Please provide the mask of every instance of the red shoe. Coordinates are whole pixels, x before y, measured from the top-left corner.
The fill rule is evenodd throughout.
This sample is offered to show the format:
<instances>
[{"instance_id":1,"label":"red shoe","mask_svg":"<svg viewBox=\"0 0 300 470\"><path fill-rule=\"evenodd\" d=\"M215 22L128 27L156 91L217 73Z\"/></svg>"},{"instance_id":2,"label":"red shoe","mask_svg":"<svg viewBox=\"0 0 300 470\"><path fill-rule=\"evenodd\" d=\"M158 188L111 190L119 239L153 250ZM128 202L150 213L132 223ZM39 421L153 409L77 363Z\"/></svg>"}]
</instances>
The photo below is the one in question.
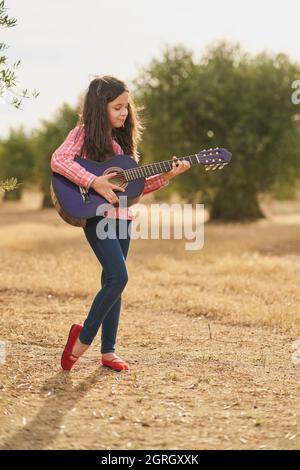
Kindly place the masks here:
<instances>
[{"instance_id":1,"label":"red shoe","mask_svg":"<svg viewBox=\"0 0 300 470\"><path fill-rule=\"evenodd\" d=\"M102 365L106 367L108 367L118 372L122 371L123 370L129 370L129 364L125 361L120 358L114 358L111 360L106 360L102 358Z\"/></svg>"},{"instance_id":2,"label":"red shoe","mask_svg":"<svg viewBox=\"0 0 300 470\"><path fill-rule=\"evenodd\" d=\"M70 330L67 342L65 348L61 357L61 367L65 370L70 370L77 361L79 357L72 354L72 351L76 341L83 327L81 325L77 324L73 324ZM75 360L72 360L71 357L76 358Z\"/></svg>"}]
</instances>

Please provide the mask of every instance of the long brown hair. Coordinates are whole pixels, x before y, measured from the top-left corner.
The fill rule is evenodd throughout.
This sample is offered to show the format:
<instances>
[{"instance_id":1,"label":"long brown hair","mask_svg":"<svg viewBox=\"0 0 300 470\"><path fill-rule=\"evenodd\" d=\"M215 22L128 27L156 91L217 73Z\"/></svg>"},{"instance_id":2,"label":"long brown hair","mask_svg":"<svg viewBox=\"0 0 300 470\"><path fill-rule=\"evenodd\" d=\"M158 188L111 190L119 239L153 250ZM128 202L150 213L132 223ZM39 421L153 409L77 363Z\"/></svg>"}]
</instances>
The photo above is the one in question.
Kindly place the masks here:
<instances>
[{"instance_id":1,"label":"long brown hair","mask_svg":"<svg viewBox=\"0 0 300 470\"><path fill-rule=\"evenodd\" d=\"M107 103L111 102L124 92L130 92L124 82L112 76L98 76L91 81L83 100L77 126L84 126L85 135L82 150L86 152L88 158L95 161L102 162L114 155L111 136L118 142L125 154L130 155L137 163L139 160L139 155L137 150L138 142L140 141L143 128L140 119L138 115L138 111L130 94L129 99L128 114L123 128L114 128L111 135L109 131L109 123L107 109Z\"/></svg>"}]
</instances>

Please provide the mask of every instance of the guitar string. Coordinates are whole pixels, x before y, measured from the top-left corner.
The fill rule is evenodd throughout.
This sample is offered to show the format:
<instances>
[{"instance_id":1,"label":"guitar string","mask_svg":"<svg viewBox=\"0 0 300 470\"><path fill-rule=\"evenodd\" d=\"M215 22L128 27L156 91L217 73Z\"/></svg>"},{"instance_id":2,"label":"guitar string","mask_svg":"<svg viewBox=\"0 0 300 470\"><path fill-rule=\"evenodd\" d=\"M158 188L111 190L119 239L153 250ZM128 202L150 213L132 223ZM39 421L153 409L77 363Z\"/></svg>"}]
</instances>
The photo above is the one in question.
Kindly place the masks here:
<instances>
[{"instance_id":1,"label":"guitar string","mask_svg":"<svg viewBox=\"0 0 300 470\"><path fill-rule=\"evenodd\" d=\"M117 172L117 175L115 176L123 174L127 171L129 171L133 170L138 171L143 169L147 170L150 167L163 164L171 163L175 160L166 160L162 162L154 162L150 164L143 165L142 167L137 167L124 170ZM181 160L190 158L195 156L197 154L192 154L194 155L191 155L183 157L178 157L177 160Z\"/></svg>"},{"instance_id":2,"label":"guitar string","mask_svg":"<svg viewBox=\"0 0 300 470\"><path fill-rule=\"evenodd\" d=\"M116 178L119 175L125 175L126 177L126 171L128 173L136 171L138 175L138 179L139 178L145 177L142 175L140 177L138 172L144 170L146 171L152 167L156 166L157 165L164 165L168 163L172 163L174 162L173 158L172 160L168 160L161 162L154 162L150 164L143 165L142 167L137 167L124 170L117 172ZM193 157L197 157L198 154L192 154L194 155L190 155L182 157L177 157L177 160L181 160L190 159ZM218 150L217 152L215 148L211 150L206 150L209 151L214 152L218 154ZM129 173L129 176L137 176L135 175L130 175ZM152 176L154 175L150 175L148 176ZM161 172L161 167L160 170Z\"/></svg>"}]
</instances>

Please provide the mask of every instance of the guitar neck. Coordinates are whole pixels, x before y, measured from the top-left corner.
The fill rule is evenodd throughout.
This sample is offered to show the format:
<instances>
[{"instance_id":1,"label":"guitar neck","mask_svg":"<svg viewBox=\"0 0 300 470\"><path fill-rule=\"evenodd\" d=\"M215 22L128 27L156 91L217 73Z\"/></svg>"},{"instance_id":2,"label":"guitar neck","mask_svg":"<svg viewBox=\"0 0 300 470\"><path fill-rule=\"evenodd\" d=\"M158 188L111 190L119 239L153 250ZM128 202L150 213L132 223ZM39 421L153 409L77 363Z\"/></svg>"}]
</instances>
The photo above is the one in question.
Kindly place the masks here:
<instances>
[{"instance_id":1,"label":"guitar neck","mask_svg":"<svg viewBox=\"0 0 300 470\"><path fill-rule=\"evenodd\" d=\"M159 174L168 172L172 170L172 165L175 160L173 159L171 160L167 160L160 162L145 165L136 167L131 169L128 169L123 172L127 181L133 181L141 178L145 178ZM191 165L200 164L200 162L198 159L197 154L183 157L179 157L176 159L180 161L187 160Z\"/></svg>"}]
</instances>

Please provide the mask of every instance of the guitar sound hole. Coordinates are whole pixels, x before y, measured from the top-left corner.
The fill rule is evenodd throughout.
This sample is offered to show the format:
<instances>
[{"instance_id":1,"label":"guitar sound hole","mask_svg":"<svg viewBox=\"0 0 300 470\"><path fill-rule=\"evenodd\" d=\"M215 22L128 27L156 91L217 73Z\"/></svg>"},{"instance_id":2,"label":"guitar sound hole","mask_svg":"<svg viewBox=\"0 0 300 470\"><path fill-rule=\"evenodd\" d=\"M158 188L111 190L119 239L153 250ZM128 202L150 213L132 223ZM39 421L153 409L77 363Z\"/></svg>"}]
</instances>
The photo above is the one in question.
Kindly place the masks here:
<instances>
[{"instance_id":1,"label":"guitar sound hole","mask_svg":"<svg viewBox=\"0 0 300 470\"><path fill-rule=\"evenodd\" d=\"M125 179L124 175L122 174L118 175L117 175L109 180L111 183L119 186L123 188L126 188L128 184ZM118 171L123 171L123 169L121 168L117 168L111 167L111 168L102 174L105 175L110 174L115 172Z\"/></svg>"}]
</instances>

